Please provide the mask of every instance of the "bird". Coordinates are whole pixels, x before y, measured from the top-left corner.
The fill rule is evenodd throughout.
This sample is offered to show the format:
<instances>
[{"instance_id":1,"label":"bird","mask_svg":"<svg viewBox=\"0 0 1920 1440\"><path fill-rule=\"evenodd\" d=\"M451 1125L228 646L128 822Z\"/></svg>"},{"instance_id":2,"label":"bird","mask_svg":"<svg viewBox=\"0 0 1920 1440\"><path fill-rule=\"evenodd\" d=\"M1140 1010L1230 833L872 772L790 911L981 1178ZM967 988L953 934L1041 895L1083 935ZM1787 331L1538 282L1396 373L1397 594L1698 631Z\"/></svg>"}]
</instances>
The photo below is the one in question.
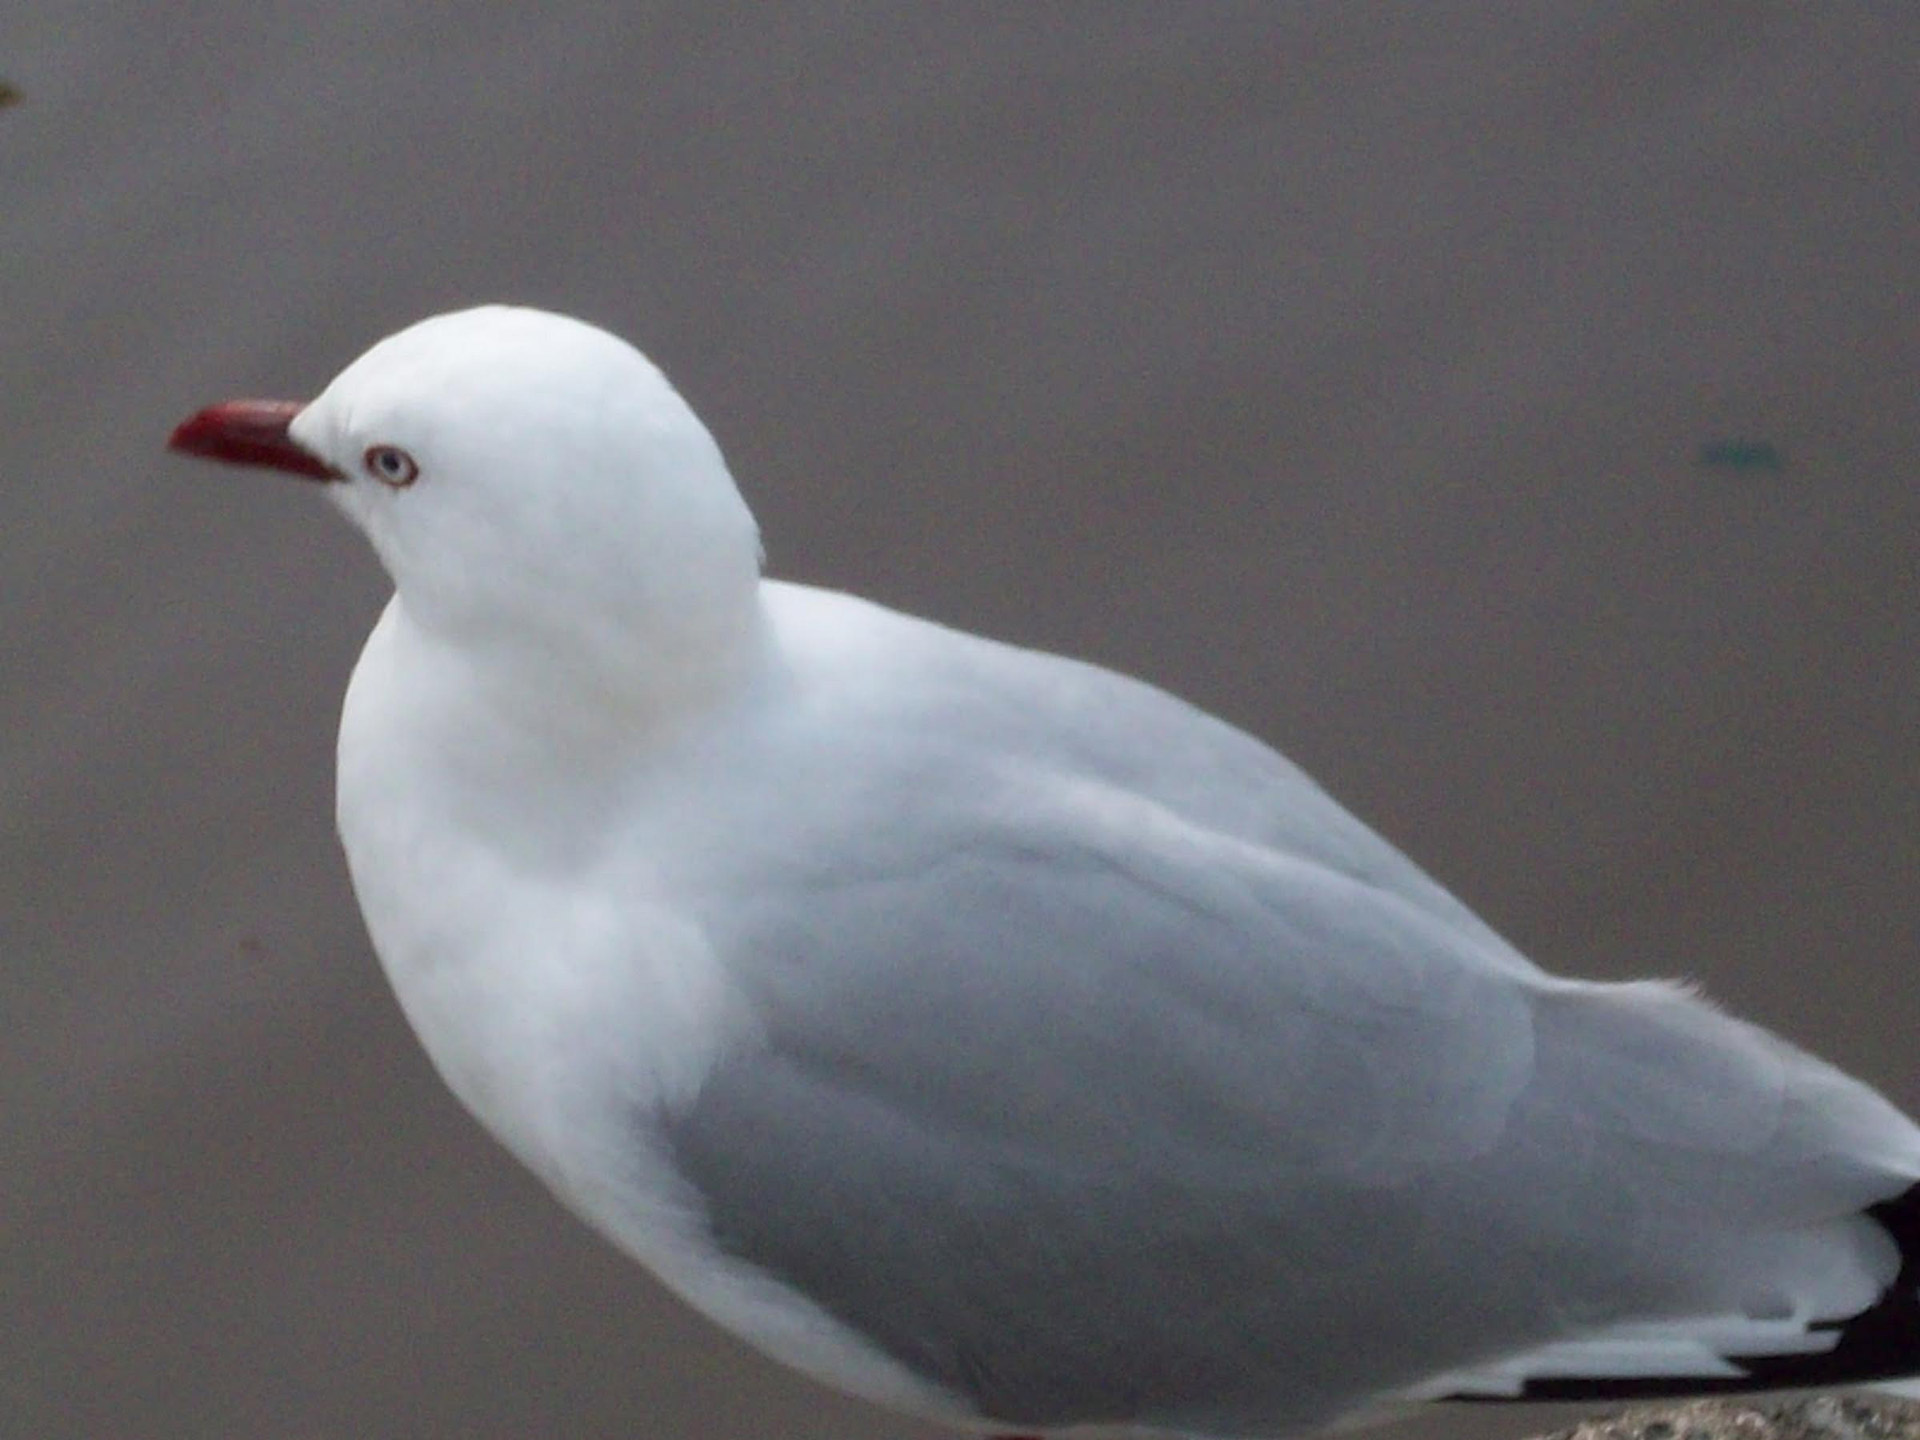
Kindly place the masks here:
<instances>
[{"instance_id":1,"label":"bird","mask_svg":"<svg viewBox=\"0 0 1920 1440\"><path fill-rule=\"evenodd\" d=\"M350 676L338 729L336 821L358 907L398 1003L445 1085L568 1208L698 1310L780 1362L866 1400L971 1434L1254 1440L1391 1417L1430 1402L1623 1398L1878 1382L1920 1375L1920 1128L1870 1086L1671 981L1588 982L1545 972L1266 743L1137 678L947 628L846 594L766 577L758 526L711 434L655 364L604 328L532 308L493 304L427 318L374 344L309 402L237 400L196 411L171 433L173 451L311 480L368 539L395 587Z\"/></svg>"}]
</instances>

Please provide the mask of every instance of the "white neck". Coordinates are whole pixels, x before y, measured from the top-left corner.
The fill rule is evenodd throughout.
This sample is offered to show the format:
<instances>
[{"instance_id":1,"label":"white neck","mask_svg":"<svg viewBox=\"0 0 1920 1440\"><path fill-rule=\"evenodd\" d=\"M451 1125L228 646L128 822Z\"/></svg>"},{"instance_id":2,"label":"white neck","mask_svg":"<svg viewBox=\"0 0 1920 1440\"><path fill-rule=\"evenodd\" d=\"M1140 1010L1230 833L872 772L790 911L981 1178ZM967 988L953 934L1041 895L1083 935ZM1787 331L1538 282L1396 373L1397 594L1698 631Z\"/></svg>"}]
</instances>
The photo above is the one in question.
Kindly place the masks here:
<instances>
[{"instance_id":1,"label":"white neck","mask_svg":"<svg viewBox=\"0 0 1920 1440\"><path fill-rule=\"evenodd\" d=\"M346 832L355 797L382 796L397 807L458 814L468 831L540 868L595 846L624 786L649 770L649 757L712 724L717 715L751 699L772 669L771 636L757 597L724 633L708 625L674 645L609 653L572 645L544 650L521 641L494 647L451 643L413 619L397 596L371 635L349 686L340 733L341 824Z\"/></svg>"},{"instance_id":2,"label":"white neck","mask_svg":"<svg viewBox=\"0 0 1920 1440\"><path fill-rule=\"evenodd\" d=\"M448 634L415 614L403 596L395 596L392 621L412 663L433 674L444 699L472 708L472 718L572 746L629 748L654 742L749 685L766 660L767 628L757 586L729 611L707 607L679 615L672 624L596 625L576 615L564 637L532 628Z\"/></svg>"}]
</instances>

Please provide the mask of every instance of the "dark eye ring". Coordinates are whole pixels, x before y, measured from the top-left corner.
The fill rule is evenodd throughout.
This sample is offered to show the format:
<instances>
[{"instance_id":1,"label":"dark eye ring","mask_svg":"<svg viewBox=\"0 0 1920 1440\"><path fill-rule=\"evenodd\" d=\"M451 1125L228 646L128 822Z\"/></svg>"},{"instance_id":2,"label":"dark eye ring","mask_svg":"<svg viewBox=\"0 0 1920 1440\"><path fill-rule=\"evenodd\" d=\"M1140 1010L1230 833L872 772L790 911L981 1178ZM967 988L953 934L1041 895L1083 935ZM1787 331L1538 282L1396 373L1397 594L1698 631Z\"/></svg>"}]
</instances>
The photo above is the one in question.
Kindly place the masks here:
<instances>
[{"instance_id":1,"label":"dark eye ring","mask_svg":"<svg viewBox=\"0 0 1920 1440\"><path fill-rule=\"evenodd\" d=\"M419 472L418 464L405 450L389 445L375 445L367 448L363 454L363 466L372 477L393 488L403 488L413 483Z\"/></svg>"}]
</instances>

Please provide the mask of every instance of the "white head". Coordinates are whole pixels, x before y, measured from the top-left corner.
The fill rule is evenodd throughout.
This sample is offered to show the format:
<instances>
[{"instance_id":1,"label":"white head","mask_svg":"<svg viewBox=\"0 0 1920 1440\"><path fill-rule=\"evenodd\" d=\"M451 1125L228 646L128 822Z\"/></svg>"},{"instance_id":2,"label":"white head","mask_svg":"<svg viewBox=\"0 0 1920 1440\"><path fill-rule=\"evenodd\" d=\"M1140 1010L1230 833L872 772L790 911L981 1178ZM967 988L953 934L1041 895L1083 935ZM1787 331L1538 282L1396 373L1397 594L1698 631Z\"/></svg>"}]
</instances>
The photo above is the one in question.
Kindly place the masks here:
<instances>
[{"instance_id":1,"label":"white head","mask_svg":"<svg viewBox=\"0 0 1920 1440\"><path fill-rule=\"evenodd\" d=\"M176 449L231 462L264 465L328 482L328 493L372 541L412 622L458 647L524 652L591 669L685 665L706 647L734 645L757 614L759 545L756 527L709 432L655 366L629 344L584 322L531 309L489 306L426 319L378 343L348 367L310 404L246 401L211 407L180 425L170 443Z\"/></svg>"}]
</instances>

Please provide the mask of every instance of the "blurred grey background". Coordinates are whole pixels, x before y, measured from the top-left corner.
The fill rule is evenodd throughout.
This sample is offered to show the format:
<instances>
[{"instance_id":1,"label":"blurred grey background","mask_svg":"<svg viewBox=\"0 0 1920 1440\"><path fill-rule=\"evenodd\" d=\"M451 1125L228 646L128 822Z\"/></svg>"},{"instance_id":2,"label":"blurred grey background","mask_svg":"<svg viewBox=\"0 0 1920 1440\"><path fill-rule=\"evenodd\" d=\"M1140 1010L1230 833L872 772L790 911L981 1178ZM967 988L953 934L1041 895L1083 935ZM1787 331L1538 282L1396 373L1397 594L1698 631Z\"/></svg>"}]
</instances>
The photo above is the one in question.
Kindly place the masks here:
<instances>
[{"instance_id":1,"label":"blurred grey background","mask_svg":"<svg viewBox=\"0 0 1920 1440\"><path fill-rule=\"evenodd\" d=\"M304 488L164 455L168 426L201 403L238 394L309 395L371 340L425 313L494 297L570 310L626 333L665 365L717 433L764 525L774 571L1144 674L1274 740L1549 966L1599 975L1680 974L1920 1107L1920 539L1920 322L1920 12L1909 4L628 6L132 4L0 11L0 73L23 97L0 113L0 996L0 1433L8 1436L921 1437L930 1433L780 1373L682 1309L557 1209L442 1093L391 1004L361 931L331 831L331 743L338 696L386 585L355 537ZM1518 1436L1555 1416L1474 1409L1415 1420L1404 1436Z\"/></svg>"}]
</instances>

